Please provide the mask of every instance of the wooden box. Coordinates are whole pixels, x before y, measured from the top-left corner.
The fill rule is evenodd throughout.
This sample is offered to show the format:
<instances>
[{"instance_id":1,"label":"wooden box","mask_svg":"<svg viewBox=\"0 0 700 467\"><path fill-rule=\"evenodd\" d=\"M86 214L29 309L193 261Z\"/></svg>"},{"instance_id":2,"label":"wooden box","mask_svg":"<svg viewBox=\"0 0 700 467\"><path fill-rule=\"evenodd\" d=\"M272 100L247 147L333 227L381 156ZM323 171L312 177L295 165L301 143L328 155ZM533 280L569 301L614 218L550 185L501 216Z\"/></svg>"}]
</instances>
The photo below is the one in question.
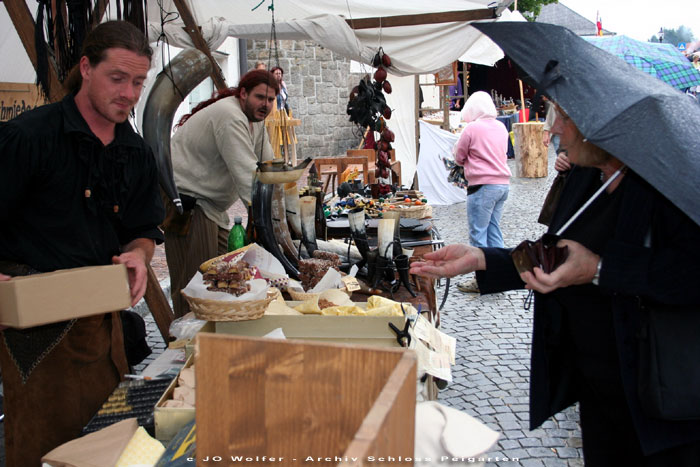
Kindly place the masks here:
<instances>
[{"instance_id":1,"label":"wooden box","mask_svg":"<svg viewBox=\"0 0 700 467\"><path fill-rule=\"evenodd\" d=\"M173 398L173 393L178 383L179 372L178 377L174 378L172 382L156 404L154 411L155 436L158 440L167 444L178 432L182 427L195 418L195 408L164 407L163 405L166 401ZM188 368L194 363L194 357L190 356L182 368Z\"/></svg>"},{"instance_id":2,"label":"wooden box","mask_svg":"<svg viewBox=\"0 0 700 467\"><path fill-rule=\"evenodd\" d=\"M370 459L394 457L393 465L411 465L414 452L414 439L416 384L416 356L412 351L363 347L351 345L265 339L202 333L197 338L196 363L197 390L196 394L197 466L208 465L214 456L220 456L222 465L267 465L271 462L281 465L305 465L313 460L313 465L363 465Z\"/></svg>"}]
</instances>

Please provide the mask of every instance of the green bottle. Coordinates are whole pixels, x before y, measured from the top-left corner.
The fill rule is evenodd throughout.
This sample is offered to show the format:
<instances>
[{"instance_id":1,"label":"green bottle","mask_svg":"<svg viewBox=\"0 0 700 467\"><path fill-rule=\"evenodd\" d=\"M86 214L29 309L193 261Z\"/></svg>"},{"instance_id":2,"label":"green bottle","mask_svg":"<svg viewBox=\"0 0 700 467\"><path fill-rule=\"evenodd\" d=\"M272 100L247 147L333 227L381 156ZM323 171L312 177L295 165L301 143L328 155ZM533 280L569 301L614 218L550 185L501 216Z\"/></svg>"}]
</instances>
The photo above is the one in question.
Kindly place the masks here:
<instances>
[{"instance_id":1,"label":"green bottle","mask_svg":"<svg viewBox=\"0 0 700 467\"><path fill-rule=\"evenodd\" d=\"M236 250L245 246L245 240L246 234L245 230L242 225L242 219L239 215L234 218L234 226L231 228L228 239L228 252Z\"/></svg>"}]
</instances>

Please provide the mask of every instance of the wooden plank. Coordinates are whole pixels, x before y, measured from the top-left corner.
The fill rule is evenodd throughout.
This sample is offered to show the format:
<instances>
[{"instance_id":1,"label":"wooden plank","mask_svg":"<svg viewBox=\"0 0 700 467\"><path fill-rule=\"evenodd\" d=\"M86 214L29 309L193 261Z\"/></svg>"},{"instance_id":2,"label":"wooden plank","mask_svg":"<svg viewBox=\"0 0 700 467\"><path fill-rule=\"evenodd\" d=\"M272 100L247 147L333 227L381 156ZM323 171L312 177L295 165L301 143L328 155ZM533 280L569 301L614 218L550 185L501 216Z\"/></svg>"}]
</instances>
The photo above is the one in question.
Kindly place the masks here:
<instances>
[{"instance_id":1,"label":"wooden plank","mask_svg":"<svg viewBox=\"0 0 700 467\"><path fill-rule=\"evenodd\" d=\"M210 60L212 64L212 72L211 77L218 91L226 89L227 87L223 74L218 64L211 54L209 47L201 34L201 32L185 0L173 0L185 26L185 30L191 38L195 47L204 53Z\"/></svg>"},{"instance_id":2,"label":"wooden plank","mask_svg":"<svg viewBox=\"0 0 700 467\"><path fill-rule=\"evenodd\" d=\"M313 465L329 466L337 464L333 460L325 461L327 457L341 456L350 444L364 420L389 382L396 366L406 356L414 366L410 385L414 392L411 400L394 398L407 406L398 407L399 426L412 429L387 435L412 438L415 412L415 354L401 350L375 349L355 346L237 337L203 333L198 336L196 362L197 392L196 396L197 458L202 459L212 453L254 457L262 454L271 457L302 460L308 457L322 458ZM391 390L381 404L391 403ZM245 465L268 465L263 462L252 461ZM413 455L412 450L403 455ZM403 367L399 374L406 373Z\"/></svg>"},{"instance_id":3,"label":"wooden plank","mask_svg":"<svg viewBox=\"0 0 700 467\"><path fill-rule=\"evenodd\" d=\"M496 8L479 9L456 11L393 16L351 19L346 19L346 23L353 29L364 29L384 27L410 26L417 25L480 20L485 19L492 19L496 17Z\"/></svg>"},{"instance_id":4,"label":"wooden plank","mask_svg":"<svg viewBox=\"0 0 700 467\"><path fill-rule=\"evenodd\" d=\"M342 461L337 465L345 467L365 465L365 461L371 456L375 458L395 458L391 465L413 465L413 458L415 438L415 416L409 419L404 412L407 407L415 406L416 390L416 366L415 361L407 352L397 364L374 404L363 421L343 456L348 461Z\"/></svg>"},{"instance_id":5,"label":"wooden plank","mask_svg":"<svg viewBox=\"0 0 700 467\"><path fill-rule=\"evenodd\" d=\"M151 266L147 264L147 288L144 297L150 311L153 316L163 339L167 347L169 341L169 328L171 323L175 318L174 314Z\"/></svg>"},{"instance_id":6,"label":"wooden plank","mask_svg":"<svg viewBox=\"0 0 700 467\"><path fill-rule=\"evenodd\" d=\"M105 13L108 4L108 0L97 0L94 8L92 14L92 22L90 28L90 30L94 29L98 24L100 24Z\"/></svg>"},{"instance_id":7,"label":"wooden plank","mask_svg":"<svg viewBox=\"0 0 700 467\"><path fill-rule=\"evenodd\" d=\"M11 119L38 106L44 105L46 102L38 86L34 84L18 83L0 83L0 121L6 121Z\"/></svg>"},{"instance_id":8,"label":"wooden plank","mask_svg":"<svg viewBox=\"0 0 700 467\"><path fill-rule=\"evenodd\" d=\"M25 0L4 0L4 4L30 60L35 70L37 69L37 59L34 36L35 26L33 16L26 4ZM58 77L53 59L49 58L48 74L49 84L49 93L48 97L50 102L56 102L62 99L66 93Z\"/></svg>"}]
</instances>

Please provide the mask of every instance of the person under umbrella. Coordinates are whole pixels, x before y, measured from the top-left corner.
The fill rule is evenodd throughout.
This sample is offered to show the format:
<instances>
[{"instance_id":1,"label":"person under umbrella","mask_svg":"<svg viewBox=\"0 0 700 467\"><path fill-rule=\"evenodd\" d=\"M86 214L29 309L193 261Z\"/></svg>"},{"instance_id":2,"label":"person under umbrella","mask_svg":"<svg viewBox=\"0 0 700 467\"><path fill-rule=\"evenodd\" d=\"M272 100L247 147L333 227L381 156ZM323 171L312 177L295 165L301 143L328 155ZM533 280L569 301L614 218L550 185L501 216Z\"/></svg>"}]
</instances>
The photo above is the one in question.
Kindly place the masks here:
<instances>
[{"instance_id":1,"label":"person under umbrella","mask_svg":"<svg viewBox=\"0 0 700 467\"><path fill-rule=\"evenodd\" d=\"M557 114L552 129L573 165L550 225L549 233L561 235L556 247L569 249L564 263L546 273L544 264L519 273L509 249L449 245L412 264L410 273L428 277L448 277L475 271L482 294L522 288L534 290L534 309L530 401L530 429L536 428L554 414L579 401L585 464L589 466L697 466L700 453L700 381L697 369L697 356L698 313L675 314L674 309L700 310L700 290L695 283L700 273L700 211L693 208L699 202L684 195L685 189L698 181L700 138L689 130L700 126L700 109L681 93L667 86L650 93L647 86L658 87L658 82L618 60L624 69L569 31L552 25L499 23L493 27L478 25L528 75L523 78L554 101ZM678 342L663 342L679 352L675 365L686 372L684 382L661 388L675 397L661 406L645 392L643 369L649 368L650 358L644 354L644 318L650 305L682 318L672 326ZM644 105L654 106L655 134L645 124ZM666 362L659 374L674 374L675 367ZM674 163L683 163L685 176L679 176ZM627 83L625 94L617 94L621 82ZM673 119L680 108L685 123ZM668 150L654 155L659 144Z\"/></svg>"}]
</instances>

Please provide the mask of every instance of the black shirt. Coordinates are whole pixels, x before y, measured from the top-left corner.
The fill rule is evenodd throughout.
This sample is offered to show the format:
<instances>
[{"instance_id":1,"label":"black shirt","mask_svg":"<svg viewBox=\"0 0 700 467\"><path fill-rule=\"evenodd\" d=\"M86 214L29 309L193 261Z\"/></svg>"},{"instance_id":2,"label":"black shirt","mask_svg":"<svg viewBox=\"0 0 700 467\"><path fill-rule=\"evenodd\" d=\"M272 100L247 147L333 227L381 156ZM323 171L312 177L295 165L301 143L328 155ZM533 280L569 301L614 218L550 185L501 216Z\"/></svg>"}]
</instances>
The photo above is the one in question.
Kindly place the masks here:
<instances>
[{"instance_id":1,"label":"black shirt","mask_svg":"<svg viewBox=\"0 0 700 467\"><path fill-rule=\"evenodd\" d=\"M26 264L40 271L94 265L111 264L111 256L120 254L120 247L137 238L151 238L161 244L163 237L158 227L164 215L164 211L158 188L156 163L151 151L139 135L135 133L128 122L116 124L114 140L106 146L94 135L76 107L73 95L68 95L63 101L38 108L0 125L0 259Z\"/></svg>"}]
</instances>

